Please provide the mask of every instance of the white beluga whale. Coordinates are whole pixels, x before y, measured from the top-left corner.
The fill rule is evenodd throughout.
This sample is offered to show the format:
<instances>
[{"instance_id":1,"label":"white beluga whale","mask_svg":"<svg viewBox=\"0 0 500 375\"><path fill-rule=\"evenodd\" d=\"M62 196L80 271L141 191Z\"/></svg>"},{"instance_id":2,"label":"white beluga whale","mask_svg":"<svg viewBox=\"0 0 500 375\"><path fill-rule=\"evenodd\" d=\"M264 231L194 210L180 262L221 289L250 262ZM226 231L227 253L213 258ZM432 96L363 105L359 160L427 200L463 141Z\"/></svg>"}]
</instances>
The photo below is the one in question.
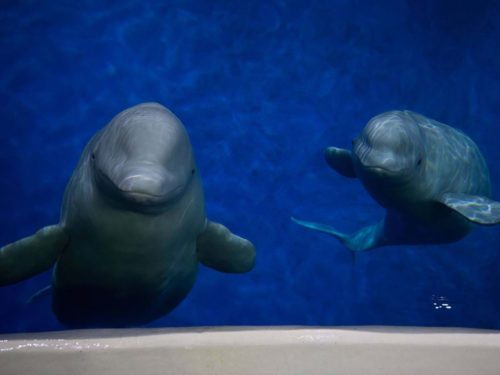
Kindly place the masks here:
<instances>
[{"instance_id":1,"label":"white beluga whale","mask_svg":"<svg viewBox=\"0 0 500 375\"><path fill-rule=\"evenodd\" d=\"M386 209L385 218L378 223L363 228L352 234L345 234L327 225L291 218L297 223L307 228L330 234L339 240L352 251L360 251L388 245L436 244L451 243L462 238L470 231L474 224L491 225L500 223L500 203L491 199L490 179L487 166L476 144L463 133L451 127L410 111L392 111L378 115L370 120L359 137L353 140L352 151L329 146L325 151L325 158L329 166L345 177L358 178L371 196Z\"/></svg>"},{"instance_id":2,"label":"white beluga whale","mask_svg":"<svg viewBox=\"0 0 500 375\"><path fill-rule=\"evenodd\" d=\"M23 280L48 269L55 264L52 281L52 305L54 313L63 324L80 327L105 326L127 326L144 324L167 313L183 300L193 286L199 262L222 272L237 273L247 272L254 267L255 249L251 242L233 234L221 224L207 220L205 212L203 190L188 136L181 121L171 112L160 104L145 103L130 108L120 113L88 143L65 190L59 224L46 227L31 236L0 248L0 285L6 285Z\"/></svg>"}]
</instances>

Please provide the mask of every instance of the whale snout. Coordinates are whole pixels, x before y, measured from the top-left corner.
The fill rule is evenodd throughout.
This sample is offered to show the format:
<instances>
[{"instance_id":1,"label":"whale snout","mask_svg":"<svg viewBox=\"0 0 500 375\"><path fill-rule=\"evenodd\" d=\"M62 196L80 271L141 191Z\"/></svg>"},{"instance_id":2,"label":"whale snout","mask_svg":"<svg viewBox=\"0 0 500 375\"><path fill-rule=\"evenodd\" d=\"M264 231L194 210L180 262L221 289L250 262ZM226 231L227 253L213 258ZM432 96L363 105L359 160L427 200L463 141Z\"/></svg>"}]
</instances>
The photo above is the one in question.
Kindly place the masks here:
<instances>
[{"instance_id":1,"label":"whale snout","mask_svg":"<svg viewBox=\"0 0 500 375\"><path fill-rule=\"evenodd\" d=\"M388 168L382 167L368 166L364 166L365 174L382 177L389 177L396 174L396 172Z\"/></svg>"},{"instance_id":2,"label":"whale snout","mask_svg":"<svg viewBox=\"0 0 500 375\"><path fill-rule=\"evenodd\" d=\"M124 206L133 209L138 209L152 207L161 207L177 198L181 194L185 187L185 183L182 178L160 165L149 163L137 163L116 168L112 173L106 173L99 169L96 174L98 186L106 192L108 197Z\"/></svg>"},{"instance_id":3,"label":"whale snout","mask_svg":"<svg viewBox=\"0 0 500 375\"><path fill-rule=\"evenodd\" d=\"M358 155L358 160L363 169L370 173L384 175L398 174L404 172L407 168L406 158L402 155L397 155L396 153L389 151L379 151L372 149L366 150Z\"/></svg>"},{"instance_id":4,"label":"whale snout","mask_svg":"<svg viewBox=\"0 0 500 375\"><path fill-rule=\"evenodd\" d=\"M407 168L399 163L392 160L383 160L376 163L371 163L361 162L362 166L366 173L373 174L381 176L388 176L402 174L406 172Z\"/></svg>"},{"instance_id":5,"label":"whale snout","mask_svg":"<svg viewBox=\"0 0 500 375\"><path fill-rule=\"evenodd\" d=\"M124 197L138 203L150 204L159 203L164 203L175 198L182 189L183 185L178 180L174 174L170 172L162 166L148 165L142 165L138 166L132 166L124 169L120 175L116 182L116 186L122 193Z\"/></svg>"}]
</instances>

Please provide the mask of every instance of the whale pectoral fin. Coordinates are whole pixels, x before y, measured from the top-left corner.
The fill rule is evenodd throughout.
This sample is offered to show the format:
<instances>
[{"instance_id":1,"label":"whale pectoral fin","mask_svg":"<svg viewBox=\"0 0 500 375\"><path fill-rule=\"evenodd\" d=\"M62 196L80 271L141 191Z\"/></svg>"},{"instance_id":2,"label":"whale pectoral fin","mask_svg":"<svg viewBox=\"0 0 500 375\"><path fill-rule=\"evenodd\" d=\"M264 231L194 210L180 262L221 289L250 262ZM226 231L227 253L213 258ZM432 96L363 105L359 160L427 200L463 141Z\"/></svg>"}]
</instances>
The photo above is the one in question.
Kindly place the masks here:
<instances>
[{"instance_id":1,"label":"whale pectoral fin","mask_svg":"<svg viewBox=\"0 0 500 375\"><path fill-rule=\"evenodd\" d=\"M24 280L49 269L53 265L68 242L68 237L62 228L58 225L43 227L33 235L19 240L0 248L0 286L11 284Z\"/></svg>"},{"instance_id":2,"label":"whale pectoral fin","mask_svg":"<svg viewBox=\"0 0 500 375\"><path fill-rule=\"evenodd\" d=\"M251 242L232 233L224 225L214 222L208 221L206 229L197 239L197 252L199 261L209 267L222 272L231 273L242 273L250 271L253 267L255 263L255 248Z\"/></svg>"},{"instance_id":3,"label":"whale pectoral fin","mask_svg":"<svg viewBox=\"0 0 500 375\"><path fill-rule=\"evenodd\" d=\"M354 168L351 151L334 147L327 147L324 153L325 159L329 166L340 174L346 177L353 178L357 178Z\"/></svg>"},{"instance_id":4,"label":"whale pectoral fin","mask_svg":"<svg viewBox=\"0 0 500 375\"><path fill-rule=\"evenodd\" d=\"M474 223L484 225L489 225L500 224L500 202L489 199L485 197L455 193L446 193L438 200L443 204L462 215L467 219Z\"/></svg>"},{"instance_id":5,"label":"whale pectoral fin","mask_svg":"<svg viewBox=\"0 0 500 375\"><path fill-rule=\"evenodd\" d=\"M325 233L330 235L336 238L350 250L356 252L369 250L385 244L383 241L383 221L374 225L364 227L352 234L344 234L327 225L318 223L299 220L291 216L292 221L299 225L309 229Z\"/></svg>"}]
</instances>

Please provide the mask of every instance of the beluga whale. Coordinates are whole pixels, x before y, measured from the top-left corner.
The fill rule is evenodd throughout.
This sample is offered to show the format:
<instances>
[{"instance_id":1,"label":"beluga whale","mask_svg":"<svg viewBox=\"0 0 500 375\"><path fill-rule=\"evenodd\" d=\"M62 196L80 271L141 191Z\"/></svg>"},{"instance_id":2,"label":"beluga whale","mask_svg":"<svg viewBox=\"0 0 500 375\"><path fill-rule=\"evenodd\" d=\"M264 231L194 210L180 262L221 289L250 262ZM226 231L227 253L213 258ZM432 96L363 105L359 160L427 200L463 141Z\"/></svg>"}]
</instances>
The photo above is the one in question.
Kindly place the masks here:
<instances>
[{"instance_id":1,"label":"beluga whale","mask_svg":"<svg viewBox=\"0 0 500 375\"><path fill-rule=\"evenodd\" d=\"M352 234L345 234L327 225L291 218L299 225L334 236L352 251L362 251L389 245L442 244L457 241L466 236L475 224L492 225L500 223L500 202L492 200L489 173L486 163L476 144L462 132L449 126L416 113L407 110L382 113L371 119L358 137L353 140L351 150L329 146L325 151L325 159L329 166L343 176L350 178L358 178L372 198L386 209L386 215L380 222L367 226Z\"/></svg>"},{"instance_id":2,"label":"beluga whale","mask_svg":"<svg viewBox=\"0 0 500 375\"><path fill-rule=\"evenodd\" d=\"M158 103L143 103L125 110L114 117L109 124L97 133L86 146L65 190L59 223L41 229L33 235L0 248L0 286L15 283L49 269L55 264L52 280L52 308L59 321L70 327L117 327L141 325L163 316L181 302L193 287L199 262L220 272L241 273L252 270L255 260L255 250L252 243L232 233L222 224L208 220L205 213L204 196L199 172L196 165L188 135L182 123L171 111Z\"/></svg>"}]
</instances>

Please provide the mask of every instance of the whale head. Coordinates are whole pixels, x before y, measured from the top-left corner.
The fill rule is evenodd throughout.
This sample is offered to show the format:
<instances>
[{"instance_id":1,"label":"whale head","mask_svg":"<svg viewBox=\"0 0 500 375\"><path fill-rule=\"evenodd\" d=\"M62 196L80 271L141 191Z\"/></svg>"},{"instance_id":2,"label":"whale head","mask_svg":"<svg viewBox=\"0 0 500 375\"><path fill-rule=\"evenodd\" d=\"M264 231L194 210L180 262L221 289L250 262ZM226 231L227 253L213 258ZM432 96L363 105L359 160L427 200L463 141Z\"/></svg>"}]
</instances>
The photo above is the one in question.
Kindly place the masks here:
<instances>
[{"instance_id":1,"label":"whale head","mask_svg":"<svg viewBox=\"0 0 500 375\"><path fill-rule=\"evenodd\" d=\"M185 191L195 172L195 164L188 136L180 120L166 108L157 103L144 103L128 109L118 114L101 132L92 147L88 157L98 189L115 202L128 209L142 211L149 211L162 208L174 201Z\"/></svg>"},{"instance_id":2,"label":"whale head","mask_svg":"<svg viewBox=\"0 0 500 375\"><path fill-rule=\"evenodd\" d=\"M390 111L372 118L365 127L359 137L353 141L354 165L357 173L368 192L383 206L390 206L399 199L407 199L413 194L412 189L416 188L415 183L422 175L425 163L424 141L419 125L408 111Z\"/></svg>"}]
</instances>

